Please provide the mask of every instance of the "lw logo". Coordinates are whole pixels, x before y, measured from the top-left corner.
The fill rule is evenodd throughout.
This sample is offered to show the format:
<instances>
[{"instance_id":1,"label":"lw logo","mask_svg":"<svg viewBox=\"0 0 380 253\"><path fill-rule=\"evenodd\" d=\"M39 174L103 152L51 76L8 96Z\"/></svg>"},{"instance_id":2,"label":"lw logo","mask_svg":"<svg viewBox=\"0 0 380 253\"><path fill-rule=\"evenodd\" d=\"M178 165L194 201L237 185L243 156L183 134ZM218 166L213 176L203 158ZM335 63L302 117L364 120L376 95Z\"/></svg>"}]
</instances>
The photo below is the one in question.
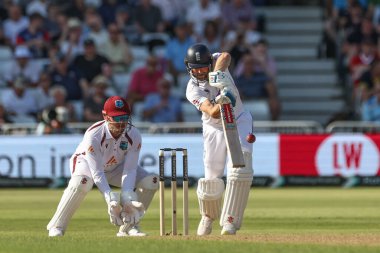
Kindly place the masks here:
<instances>
[{"instance_id":1,"label":"lw logo","mask_svg":"<svg viewBox=\"0 0 380 253\"><path fill-rule=\"evenodd\" d=\"M379 167L379 152L372 140L364 135L355 135L347 139L347 136L342 136L336 135L328 138L321 144L317 152L316 159L316 165L318 170L321 175L339 175L343 176L362 175L375 175Z\"/></svg>"},{"instance_id":2,"label":"lw logo","mask_svg":"<svg viewBox=\"0 0 380 253\"><path fill-rule=\"evenodd\" d=\"M360 166L361 160L362 155L363 143L333 143L333 165L334 169L339 171L339 170L343 168L352 169L358 170ZM343 155L343 161L339 158L341 157L340 153L344 154Z\"/></svg>"}]
</instances>

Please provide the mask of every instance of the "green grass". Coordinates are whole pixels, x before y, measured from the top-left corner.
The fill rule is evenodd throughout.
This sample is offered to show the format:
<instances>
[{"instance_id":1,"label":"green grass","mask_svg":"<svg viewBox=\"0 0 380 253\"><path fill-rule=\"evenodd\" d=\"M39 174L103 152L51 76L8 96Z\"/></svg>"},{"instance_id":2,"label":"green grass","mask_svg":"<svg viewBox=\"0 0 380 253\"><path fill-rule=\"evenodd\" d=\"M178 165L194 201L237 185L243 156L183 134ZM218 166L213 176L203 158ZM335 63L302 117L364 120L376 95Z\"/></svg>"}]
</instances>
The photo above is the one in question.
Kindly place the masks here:
<instances>
[{"instance_id":1,"label":"green grass","mask_svg":"<svg viewBox=\"0 0 380 253\"><path fill-rule=\"evenodd\" d=\"M151 236L144 238L119 238L115 236L117 229L109 223L106 205L99 192L95 189L90 192L72 220L64 238L47 238L46 225L53 214L63 190L28 189L12 190L0 189L0 253L7 252L49 252L53 253L68 252L156 252L160 253L177 252L183 253L210 252L324 252L380 252L380 188L370 188L341 189L335 188L286 188L284 189L252 189L242 228L236 236L220 236L220 227L215 223L213 234L207 237L196 237L195 233L199 219L198 205L193 188L190 192L190 236L183 237L159 236L158 194L157 193L152 204L141 225ZM167 190L166 195L167 216L166 229L170 231L170 194ZM181 207L178 211L179 230L181 230ZM180 207L180 194L178 194Z\"/></svg>"}]
</instances>

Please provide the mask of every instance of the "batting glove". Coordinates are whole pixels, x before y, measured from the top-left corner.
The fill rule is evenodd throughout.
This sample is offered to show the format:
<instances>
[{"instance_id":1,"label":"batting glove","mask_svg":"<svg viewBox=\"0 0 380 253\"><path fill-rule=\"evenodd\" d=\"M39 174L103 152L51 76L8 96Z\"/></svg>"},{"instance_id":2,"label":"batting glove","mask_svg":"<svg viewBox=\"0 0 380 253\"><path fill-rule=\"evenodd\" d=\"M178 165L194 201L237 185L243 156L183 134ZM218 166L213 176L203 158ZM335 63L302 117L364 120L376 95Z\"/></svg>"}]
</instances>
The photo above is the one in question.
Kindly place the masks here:
<instances>
[{"instance_id":1,"label":"batting glove","mask_svg":"<svg viewBox=\"0 0 380 253\"><path fill-rule=\"evenodd\" d=\"M222 104L231 103L233 107L236 105L236 98L231 90L227 88L223 88L221 91L220 95L219 95L215 98L215 102L219 104Z\"/></svg>"},{"instance_id":2,"label":"batting glove","mask_svg":"<svg viewBox=\"0 0 380 253\"><path fill-rule=\"evenodd\" d=\"M229 75L226 74L226 72L218 70L219 71L211 72L209 74L209 83L211 86L219 88L221 90L227 87L231 87L232 85L232 81Z\"/></svg>"}]
</instances>

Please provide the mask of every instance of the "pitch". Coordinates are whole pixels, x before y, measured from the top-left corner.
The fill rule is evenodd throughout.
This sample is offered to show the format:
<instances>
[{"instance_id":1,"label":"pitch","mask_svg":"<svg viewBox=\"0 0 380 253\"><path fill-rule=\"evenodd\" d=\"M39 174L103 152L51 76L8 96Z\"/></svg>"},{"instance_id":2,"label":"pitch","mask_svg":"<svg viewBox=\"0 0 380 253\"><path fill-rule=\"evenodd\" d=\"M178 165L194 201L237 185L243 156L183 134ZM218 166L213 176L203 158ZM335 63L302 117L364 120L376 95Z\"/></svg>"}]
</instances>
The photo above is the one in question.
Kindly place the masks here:
<instances>
[{"instance_id":1,"label":"pitch","mask_svg":"<svg viewBox=\"0 0 380 253\"><path fill-rule=\"evenodd\" d=\"M220 229L215 223L212 235L200 238L195 235L199 217L195 189L189 189L189 212L190 236L183 237L159 236L159 205L157 192L149 210L141 224L144 231L149 233L150 237L140 238L116 238L117 228L110 225L105 204L97 189L93 189L86 198L72 220L64 238L47 238L46 225L53 214L63 190L31 189L0 189L0 252L15 253L22 252L35 253L86 252L148 252L178 252L182 253L211 252L317 252L380 252L380 188L358 188L350 189L328 188L300 188L266 189L252 189L242 229L237 236L219 236ZM166 198L166 230L170 232L170 199ZM182 225L181 208L178 207L178 223ZM170 196L169 191L165 196ZM182 196L178 191L178 197Z\"/></svg>"}]
</instances>

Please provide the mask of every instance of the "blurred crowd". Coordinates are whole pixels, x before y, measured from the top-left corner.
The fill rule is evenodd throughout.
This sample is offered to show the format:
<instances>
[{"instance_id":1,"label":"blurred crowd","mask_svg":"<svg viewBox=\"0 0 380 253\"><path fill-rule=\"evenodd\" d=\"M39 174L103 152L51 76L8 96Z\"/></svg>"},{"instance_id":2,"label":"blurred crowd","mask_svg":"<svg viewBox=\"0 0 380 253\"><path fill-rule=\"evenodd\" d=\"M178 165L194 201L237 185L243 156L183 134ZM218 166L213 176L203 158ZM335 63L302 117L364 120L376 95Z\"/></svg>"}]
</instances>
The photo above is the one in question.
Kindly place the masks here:
<instances>
[{"instance_id":1,"label":"blurred crowd","mask_svg":"<svg viewBox=\"0 0 380 253\"><path fill-rule=\"evenodd\" d=\"M254 11L257 6L264 5L266 1L242 0L75 0L71 1L55 0L0 0L0 124L9 123L42 122L41 134L53 132L51 125L54 120L69 122L94 122L102 119L101 110L105 100L112 95L121 95L127 98L140 120L152 122L180 122L185 120L183 108L185 87L189 78L183 61L187 48L197 42L205 43L212 52L228 51L232 56L231 71L241 92L243 100L264 101L268 106L268 119L277 120L280 113L280 103L277 96L276 79L277 74L275 60L268 54L268 42L265 38L265 18ZM350 52L345 52L348 58Z\"/></svg>"},{"instance_id":2,"label":"blurred crowd","mask_svg":"<svg viewBox=\"0 0 380 253\"><path fill-rule=\"evenodd\" d=\"M344 119L350 119L380 122L380 42L379 38L380 32L380 1L374 0L326 0L325 27L322 55L323 56L337 59L337 66L340 82L347 92L347 100L350 105L350 109L344 114Z\"/></svg>"}]
</instances>

